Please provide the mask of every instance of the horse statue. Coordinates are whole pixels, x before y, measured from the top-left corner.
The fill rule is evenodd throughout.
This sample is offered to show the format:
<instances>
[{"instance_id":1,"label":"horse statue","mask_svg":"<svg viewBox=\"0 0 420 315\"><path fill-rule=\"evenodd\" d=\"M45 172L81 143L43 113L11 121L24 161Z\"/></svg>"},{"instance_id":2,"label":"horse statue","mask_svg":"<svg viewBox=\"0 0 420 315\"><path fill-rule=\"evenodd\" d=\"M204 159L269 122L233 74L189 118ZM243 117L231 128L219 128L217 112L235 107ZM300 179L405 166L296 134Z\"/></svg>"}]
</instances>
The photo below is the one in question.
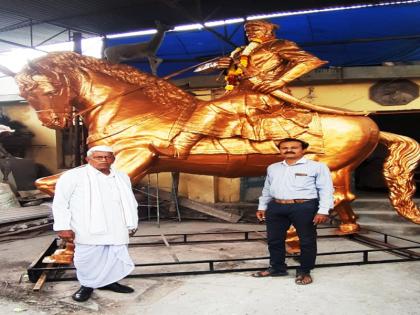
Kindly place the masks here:
<instances>
[{"instance_id":1,"label":"horse statue","mask_svg":"<svg viewBox=\"0 0 420 315\"><path fill-rule=\"evenodd\" d=\"M180 131L197 106L204 106L210 102L201 101L165 80L136 70L129 66L120 64L114 65L104 61L70 52L56 52L29 63L16 77L22 95L36 111L44 126L56 129L64 128L71 125L75 115L81 116L89 134L87 141L89 147L102 144L112 146L116 157L115 166L128 174L134 184L140 181L146 174L160 172L180 172L227 177L264 176L267 166L281 160L275 141L253 141L239 137L220 139L204 137L193 147L187 159L181 160L174 157L159 156L152 150L151 145L171 141ZM332 113L312 112L322 132L318 139L320 149L308 154L310 158L326 163L331 170L335 189L335 210L341 221L340 230L344 233L355 233L359 227L350 204L355 198L350 189L350 173L366 158L371 154L380 141L390 150L383 171L390 192L390 200L398 214L415 223L420 224L420 210L412 199L415 189L413 174L420 157L420 144L407 137L381 131L369 117L361 115L343 115ZM37 180L37 188L52 195L59 174ZM312 143L313 136L302 134L298 138ZM279 124L286 121L284 117L275 117ZM275 128L274 120L270 120Z\"/></svg>"}]
</instances>

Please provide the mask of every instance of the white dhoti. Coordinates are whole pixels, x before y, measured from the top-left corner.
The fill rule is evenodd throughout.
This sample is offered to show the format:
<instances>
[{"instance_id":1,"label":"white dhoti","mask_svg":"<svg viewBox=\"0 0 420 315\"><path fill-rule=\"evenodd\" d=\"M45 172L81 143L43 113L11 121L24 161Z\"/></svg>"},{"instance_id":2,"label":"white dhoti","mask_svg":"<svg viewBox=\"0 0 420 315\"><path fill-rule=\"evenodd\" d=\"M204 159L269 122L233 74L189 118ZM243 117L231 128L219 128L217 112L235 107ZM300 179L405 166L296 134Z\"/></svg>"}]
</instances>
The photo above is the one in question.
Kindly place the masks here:
<instances>
[{"instance_id":1,"label":"white dhoti","mask_svg":"<svg viewBox=\"0 0 420 315\"><path fill-rule=\"evenodd\" d=\"M82 286L93 288L99 288L118 281L122 279L134 270L134 264L128 252L128 245L93 245L75 244L74 264L76 268L77 276L78 280Z\"/></svg>"}]
</instances>

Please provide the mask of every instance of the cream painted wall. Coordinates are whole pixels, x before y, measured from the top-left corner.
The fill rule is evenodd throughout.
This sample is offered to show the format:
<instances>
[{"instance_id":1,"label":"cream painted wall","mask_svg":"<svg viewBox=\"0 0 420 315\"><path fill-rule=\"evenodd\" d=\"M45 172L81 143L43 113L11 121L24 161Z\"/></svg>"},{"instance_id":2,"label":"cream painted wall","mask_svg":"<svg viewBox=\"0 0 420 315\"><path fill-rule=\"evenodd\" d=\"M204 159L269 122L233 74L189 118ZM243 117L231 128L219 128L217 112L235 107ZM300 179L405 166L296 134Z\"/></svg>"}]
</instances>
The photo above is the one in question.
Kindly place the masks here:
<instances>
[{"instance_id":1,"label":"cream painted wall","mask_svg":"<svg viewBox=\"0 0 420 315\"><path fill-rule=\"evenodd\" d=\"M214 203L219 201L224 202L234 202L239 201L239 185L240 179L233 179L210 176L181 173L180 176L180 180L178 189L179 195L194 200L206 203ZM157 186L157 181L160 189L167 191L171 191L172 185L171 173L159 173L158 178L157 179L156 174L151 174L147 176L141 181L141 185L147 185L150 177L150 184L153 188Z\"/></svg>"},{"instance_id":2,"label":"cream painted wall","mask_svg":"<svg viewBox=\"0 0 420 315\"><path fill-rule=\"evenodd\" d=\"M240 200L240 178L230 178L218 177L217 180L217 197L218 195L217 201L222 202L226 202L230 203L239 202Z\"/></svg>"},{"instance_id":3,"label":"cream painted wall","mask_svg":"<svg viewBox=\"0 0 420 315\"><path fill-rule=\"evenodd\" d=\"M56 133L54 130L44 127L39 120L33 108L28 105L9 105L1 106L1 111L11 119L18 121L27 126L29 130L35 134L34 138L32 140L33 147L27 151L28 157L48 168L51 172L56 173L58 170L56 148Z\"/></svg>"},{"instance_id":4,"label":"cream painted wall","mask_svg":"<svg viewBox=\"0 0 420 315\"><path fill-rule=\"evenodd\" d=\"M420 109L420 97L405 105L393 106L383 106L369 99L369 88L376 82L372 81L373 82L333 84L317 85L301 87L291 87L292 94L296 97L305 101L312 102L317 105L323 105L359 111L394 111ZM420 80L410 80L416 83L416 84L420 86Z\"/></svg>"}]
</instances>

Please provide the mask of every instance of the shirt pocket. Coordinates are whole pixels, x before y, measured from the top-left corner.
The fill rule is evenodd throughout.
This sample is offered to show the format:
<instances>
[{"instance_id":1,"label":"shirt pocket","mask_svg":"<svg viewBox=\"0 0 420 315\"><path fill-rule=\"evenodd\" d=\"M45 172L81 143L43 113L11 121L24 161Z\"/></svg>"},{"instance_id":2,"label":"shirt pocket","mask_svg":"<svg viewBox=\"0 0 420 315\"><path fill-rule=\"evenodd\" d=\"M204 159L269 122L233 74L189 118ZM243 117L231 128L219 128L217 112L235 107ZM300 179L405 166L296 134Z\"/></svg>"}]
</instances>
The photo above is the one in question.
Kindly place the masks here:
<instances>
[{"instance_id":1,"label":"shirt pocket","mask_svg":"<svg viewBox=\"0 0 420 315\"><path fill-rule=\"evenodd\" d=\"M314 177L312 174L306 173L302 173L296 172L293 176L295 186L301 188L306 188L311 187L314 183Z\"/></svg>"}]
</instances>

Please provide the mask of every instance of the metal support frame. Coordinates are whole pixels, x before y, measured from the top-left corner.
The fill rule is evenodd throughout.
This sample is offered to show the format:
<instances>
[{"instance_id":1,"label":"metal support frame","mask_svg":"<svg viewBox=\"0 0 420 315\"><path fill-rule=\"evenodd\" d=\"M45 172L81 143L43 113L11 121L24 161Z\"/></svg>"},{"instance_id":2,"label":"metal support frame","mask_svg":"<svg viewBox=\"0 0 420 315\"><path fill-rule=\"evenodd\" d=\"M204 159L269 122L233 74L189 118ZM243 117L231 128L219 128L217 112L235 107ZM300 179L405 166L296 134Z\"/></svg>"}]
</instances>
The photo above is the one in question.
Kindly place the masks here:
<instances>
[{"instance_id":1,"label":"metal support frame","mask_svg":"<svg viewBox=\"0 0 420 315\"><path fill-rule=\"evenodd\" d=\"M132 189L146 195L147 199L147 204L139 204L139 207L147 207L147 218L149 222L152 216L151 215L151 209L156 207L156 223L160 228L160 204L161 202L159 192L159 173L156 173L156 185L154 188L154 193L150 190L152 190L150 174L147 175L147 182L146 191L134 188ZM181 222L181 218L178 200L178 185L174 182L180 178L176 179L176 174L172 173L172 182L171 197L175 207L178 221ZM152 201L154 197L155 201Z\"/></svg>"},{"instance_id":2,"label":"metal support frame","mask_svg":"<svg viewBox=\"0 0 420 315\"><path fill-rule=\"evenodd\" d=\"M361 234L343 235L332 234L317 236L321 239L326 238L339 238L365 244L373 249L349 250L345 251L317 253L317 256L327 256L355 254L360 254L360 260L356 260L342 262L326 263L319 263L315 267L332 267L358 265L402 262L413 261L420 261L420 242L371 230L365 230L371 233L374 233L383 237L382 241ZM175 261L169 262L141 263L136 263L134 273L128 276L132 278L145 277L168 276L193 275L219 273L240 272L261 270L261 268L218 268L217 264L224 263L257 261L268 260L270 257L247 257L227 259L212 259L180 261L173 252L169 252ZM233 232L193 233L170 234L142 235L133 237L134 242L130 243L129 247L140 246L146 247L153 246L165 246L170 250L172 246L190 244L217 243L226 242L248 242L265 241L265 238L260 235L266 231L237 231ZM65 281L76 280L74 274L65 276L65 271L76 270L71 266L61 266L47 267L42 262L44 257L52 254L58 247L58 239L54 239L45 252L28 267L28 275L31 282L36 282L44 270L48 272L48 281ZM191 266L191 270L175 272L141 273L138 269L149 267L157 267L159 266ZM379 252L385 252L393 255L393 258L381 259L372 259L372 255ZM212 238L196 240L190 238L199 236L208 237L212 235L225 235L231 237L222 239L218 238ZM390 238L410 243L410 246L397 246L389 242ZM158 241L135 241L140 239L146 239L149 238L158 238L162 239ZM206 270L193 268L198 265L200 266L207 265ZM288 255L287 258L296 258L296 256ZM327 227L322 229L335 229L335 227ZM169 237L176 238L176 240L168 240ZM295 269L297 266L293 266L289 269Z\"/></svg>"},{"instance_id":3,"label":"metal support frame","mask_svg":"<svg viewBox=\"0 0 420 315\"><path fill-rule=\"evenodd\" d=\"M144 191L140 189L133 188L134 191L144 194L147 198L147 203L145 204L139 204L139 207L147 207L147 220L150 221L152 216L151 215L151 210L153 207L156 208L156 220L159 227L160 225L160 210L159 189L159 176L157 172L156 175L156 183L154 195L151 191L151 181L150 174L147 175L147 183L145 191ZM155 198L155 203L153 206L153 202L152 198Z\"/></svg>"},{"instance_id":4,"label":"metal support frame","mask_svg":"<svg viewBox=\"0 0 420 315\"><path fill-rule=\"evenodd\" d=\"M179 180L180 176L179 172L173 172L171 173L172 183L171 195L173 203L177 214L178 222L181 222L181 217L180 213L178 196Z\"/></svg>"}]
</instances>

